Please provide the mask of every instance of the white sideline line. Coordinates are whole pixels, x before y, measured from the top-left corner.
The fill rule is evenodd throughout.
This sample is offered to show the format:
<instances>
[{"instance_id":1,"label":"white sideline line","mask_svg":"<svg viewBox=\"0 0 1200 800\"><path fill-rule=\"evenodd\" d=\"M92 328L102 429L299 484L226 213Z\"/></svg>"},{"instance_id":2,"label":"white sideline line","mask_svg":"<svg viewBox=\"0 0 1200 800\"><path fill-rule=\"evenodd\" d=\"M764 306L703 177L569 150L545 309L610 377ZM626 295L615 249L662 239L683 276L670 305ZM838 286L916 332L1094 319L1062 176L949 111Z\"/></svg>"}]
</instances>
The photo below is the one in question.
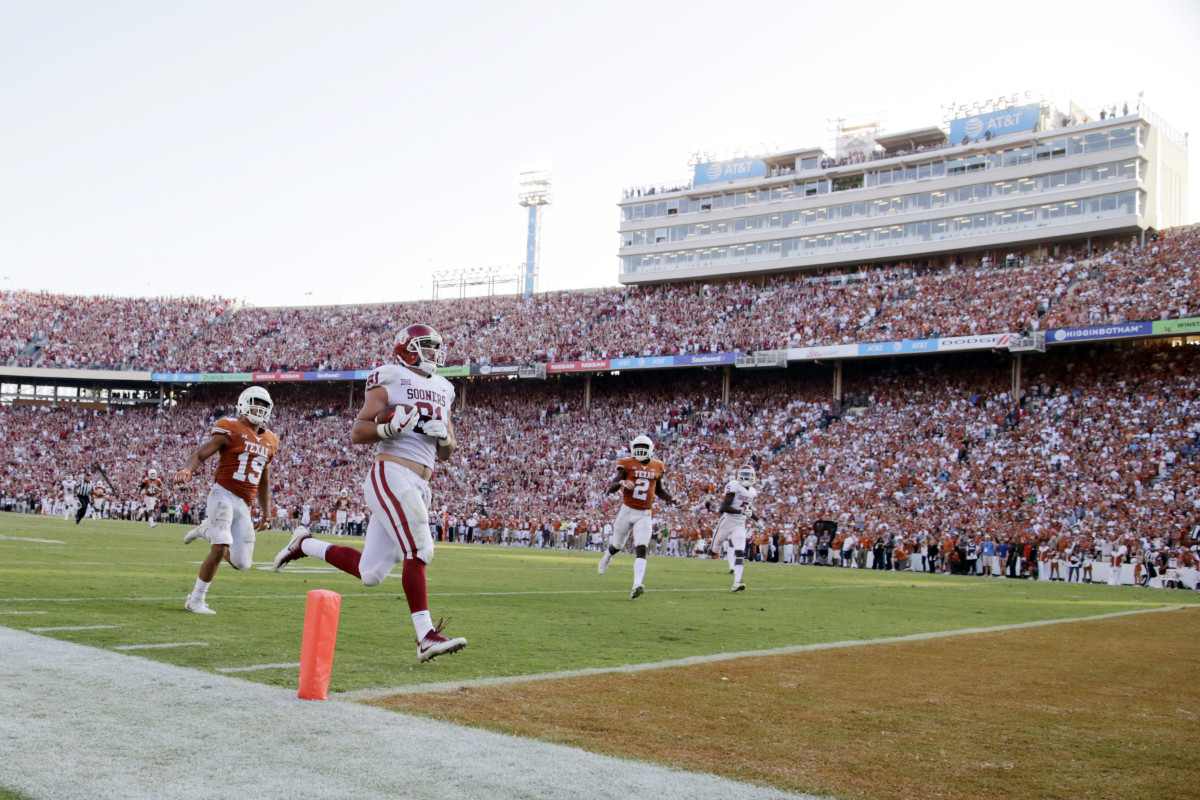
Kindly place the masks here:
<instances>
[{"instance_id":1,"label":"white sideline line","mask_svg":"<svg viewBox=\"0 0 1200 800\"><path fill-rule=\"evenodd\" d=\"M299 701L294 691L0 627L0 692L5 710L0 716L0 787L37 800L114 797L124 800L209 800L213 797L252 797L258 800L341 800L360 797L403 797L418 800L460 800L464 798L525 798L532 800L663 798L694 800L811 800L815 798L643 762L614 758L571 747L466 727L359 704ZM67 753L68 758L47 758L47 753Z\"/></svg>"},{"instance_id":2,"label":"white sideline line","mask_svg":"<svg viewBox=\"0 0 1200 800\"><path fill-rule=\"evenodd\" d=\"M14 537L0 534L0 540L9 541L16 541L38 543L44 543L62 545L67 544L64 541L25 537Z\"/></svg>"},{"instance_id":3,"label":"white sideline line","mask_svg":"<svg viewBox=\"0 0 1200 800\"><path fill-rule=\"evenodd\" d=\"M32 632L69 631L94 630L103 629L113 629L119 627L118 625L91 625L89 626L65 626L43 627L35 627L27 629Z\"/></svg>"},{"instance_id":4,"label":"white sideline line","mask_svg":"<svg viewBox=\"0 0 1200 800\"><path fill-rule=\"evenodd\" d=\"M973 628L913 634L895 637L818 643L761 650L711 654L657 662L599 668L589 668L522 675L409 685L385 689L376 688L332 694L331 699L352 701L375 699L392 695L419 694L453 691L465 688L481 688L518 683L618 673L629 673L703 664L747 658L796 654L813 651L917 641L1030 628L1057 624L1100 620L1129 615L1179 610L1197 606L1171 606L1103 614L1094 616L1025 622L982 628Z\"/></svg>"},{"instance_id":5,"label":"white sideline line","mask_svg":"<svg viewBox=\"0 0 1200 800\"><path fill-rule=\"evenodd\" d=\"M176 643L143 644L115 646L112 649L119 651L129 651L151 649L170 648L196 646L209 646L207 642L178 642Z\"/></svg>"},{"instance_id":6,"label":"white sideline line","mask_svg":"<svg viewBox=\"0 0 1200 800\"><path fill-rule=\"evenodd\" d=\"M257 671L271 669L300 668L300 662L294 663L285 663L267 664L237 667L216 668L216 671L225 674Z\"/></svg>"},{"instance_id":7,"label":"white sideline line","mask_svg":"<svg viewBox=\"0 0 1200 800\"><path fill-rule=\"evenodd\" d=\"M0 614L5 615L26 615L47 614L50 612L44 611L35 611L31 610L29 611L0 611Z\"/></svg>"}]
</instances>

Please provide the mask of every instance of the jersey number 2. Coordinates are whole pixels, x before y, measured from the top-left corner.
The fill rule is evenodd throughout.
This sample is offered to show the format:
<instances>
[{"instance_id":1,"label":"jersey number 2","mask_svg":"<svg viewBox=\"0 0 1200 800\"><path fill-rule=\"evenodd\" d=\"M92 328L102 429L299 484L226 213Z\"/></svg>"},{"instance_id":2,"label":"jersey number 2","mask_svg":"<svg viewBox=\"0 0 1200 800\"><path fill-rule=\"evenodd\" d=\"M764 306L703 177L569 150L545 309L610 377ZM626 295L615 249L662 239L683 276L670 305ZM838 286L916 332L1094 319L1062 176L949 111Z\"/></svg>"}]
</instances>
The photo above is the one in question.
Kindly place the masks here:
<instances>
[{"instance_id":1,"label":"jersey number 2","mask_svg":"<svg viewBox=\"0 0 1200 800\"><path fill-rule=\"evenodd\" d=\"M646 478L638 478L635 482L635 486L632 492L632 495L635 499L644 501L648 499L648 493L650 484L650 480Z\"/></svg>"},{"instance_id":2,"label":"jersey number 2","mask_svg":"<svg viewBox=\"0 0 1200 800\"><path fill-rule=\"evenodd\" d=\"M248 452L244 452L239 455L238 462L238 467L232 477L234 480L241 481L257 486L261 479L262 472L267 462L266 458L260 455L253 455Z\"/></svg>"}]
</instances>

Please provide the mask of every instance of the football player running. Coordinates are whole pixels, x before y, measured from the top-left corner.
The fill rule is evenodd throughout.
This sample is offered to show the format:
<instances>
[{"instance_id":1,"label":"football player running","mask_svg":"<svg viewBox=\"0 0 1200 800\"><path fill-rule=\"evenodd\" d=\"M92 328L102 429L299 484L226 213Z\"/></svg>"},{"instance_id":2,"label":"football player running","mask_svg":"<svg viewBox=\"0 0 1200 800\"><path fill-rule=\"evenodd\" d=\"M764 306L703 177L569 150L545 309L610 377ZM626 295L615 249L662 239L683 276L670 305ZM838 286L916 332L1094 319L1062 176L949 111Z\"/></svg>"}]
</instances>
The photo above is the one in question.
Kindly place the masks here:
<instances>
[{"instance_id":1,"label":"football player running","mask_svg":"<svg viewBox=\"0 0 1200 800\"><path fill-rule=\"evenodd\" d=\"M427 603L426 570L435 553L428 513L431 496L429 482L436 461L448 461L457 447L450 420L455 393L453 385L435 372L446 362L442 336L430 326L415 323L397 334L393 352L400 363L381 366L367 378L365 403L352 428L351 442L375 446L375 461L362 486L370 514L363 550L319 541L306 531L298 530L273 560L276 571L303 555L318 558L360 579L364 586L378 586L399 562L403 563L401 580L415 630L420 663L464 648L467 639L442 637L443 620L434 627ZM377 419L387 406L397 406L391 418L377 423Z\"/></svg>"},{"instance_id":2,"label":"football player running","mask_svg":"<svg viewBox=\"0 0 1200 800\"><path fill-rule=\"evenodd\" d=\"M665 470L664 463L653 458L653 441L643 434L630 442L631 456L618 459L616 472L606 490L606 494L622 490L622 505L617 515L607 550L597 566L598 574L605 574L613 556L620 552L632 531L634 544L633 587L629 599L635 599L644 593L643 582L647 564L647 550L652 534L652 521L651 508L655 497L660 497L669 504L678 506L679 502L666 487L663 477Z\"/></svg>"},{"instance_id":3,"label":"football player running","mask_svg":"<svg viewBox=\"0 0 1200 800\"><path fill-rule=\"evenodd\" d=\"M163 487L162 480L159 478L157 468L148 468L146 476L139 486L143 494L143 509L148 520L150 528L155 528L160 496Z\"/></svg>"},{"instance_id":4,"label":"football player running","mask_svg":"<svg viewBox=\"0 0 1200 800\"><path fill-rule=\"evenodd\" d=\"M339 496L335 501L334 507L335 511L335 524L333 533L337 535L344 535L348 534L348 514L350 506L349 495L349 489L343 488L340 492Z\"/></svg>"},{"instance_id":5,"label":"football player running","mask_svg":"<svg viewBox=\"0 0 1200 800\"><path fill-rule=\"evenodd\" d=\"M277 435L265 428L274 404L263 387L252 386L241 392L236 405L237 417L219 419L212 428L209 439L192 454L175 476L176 485L183 486L208 458L219 452L220 457L206 506L206 517L203 523L184 534L185 545L202 537L211 543L210 552L202 563L193 589L185 601L186 610L200 614L215 614L206 604L206 594L222 560L227 560L236 570L245 571L251 567L255 540L255 526L252 520L251 506L256 498L264 520L271 509L270 464L279 447Z\"/></svg>"},{"instance_id":6,"label":"football player running","mask_svg":"<svg viewBox=\"0 0 1200 800\"><path fill-rule=\"evenodd\" d=\"M756 472L752 466L747 465L738 469L735 478L726 484L726 491L718 513L722 515L713 538L712 551L719 554L726 541L731 543L731 570L734 574L732 592L738 592L746 588L742 580L747 535L746 524L747 518L758 521L759 517L751 510L751 505L758 492L753 486L756 481Z\"/></svg>"}]
</instances>

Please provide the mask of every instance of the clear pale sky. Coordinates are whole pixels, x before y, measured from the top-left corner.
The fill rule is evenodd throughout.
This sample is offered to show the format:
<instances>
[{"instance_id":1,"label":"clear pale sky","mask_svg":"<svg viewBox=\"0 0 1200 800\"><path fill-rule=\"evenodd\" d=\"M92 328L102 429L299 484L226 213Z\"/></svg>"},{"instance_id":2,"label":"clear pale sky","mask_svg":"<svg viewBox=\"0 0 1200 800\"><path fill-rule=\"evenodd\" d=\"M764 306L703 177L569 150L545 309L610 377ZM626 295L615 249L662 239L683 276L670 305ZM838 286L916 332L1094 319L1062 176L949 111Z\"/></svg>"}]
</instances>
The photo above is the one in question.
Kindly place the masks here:
<instances>
[{"instance_id":1,"label":"clear pale sky","mask_svg":"<svg viewBox=\"0 0 1200 800\"><path fill-rule=\"evenodd\" d=\"M0 287L82 293L230 295L258 305L406 300L431 296L430 269L522 263L527 216L516 200L519 172L543 168L552 172L554 203L543 213L541 291L616 284L618 202L623 187L686 180L694 151L770 151L831 144L830 118L879 118L891 132L942 123L944 106L1035 89L1087 108L1133 101L1142 89L1148 106L1180 131L1200 132L1200 4L1194 0L956 3L861 2L817 5L794 2L461 2L116 2L0 0ZM1190 164L1190 219L1200 219L1199 153Z\"/></svg>"}]
</instances>

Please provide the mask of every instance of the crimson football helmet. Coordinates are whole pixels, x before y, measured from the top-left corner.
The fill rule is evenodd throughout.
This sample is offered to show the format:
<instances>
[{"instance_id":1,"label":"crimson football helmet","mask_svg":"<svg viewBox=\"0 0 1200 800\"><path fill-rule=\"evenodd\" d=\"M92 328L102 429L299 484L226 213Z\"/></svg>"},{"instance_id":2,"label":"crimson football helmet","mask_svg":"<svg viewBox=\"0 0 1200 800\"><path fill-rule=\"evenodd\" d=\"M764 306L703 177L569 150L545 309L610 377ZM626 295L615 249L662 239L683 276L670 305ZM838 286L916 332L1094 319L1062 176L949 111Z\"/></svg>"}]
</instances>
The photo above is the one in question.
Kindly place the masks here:
<instances>
[{"instance_id":1,"label":"crimson football helmet","mask_svg":"<svg viewBox=\"0 0 1200 800\"><path fill-rule=\"evenodd\" d=\"M400 331L395 340L394 353L403 363L432 375L436 373L437 368L445 365L446 351L442 349L443 340L440 334L430 326L423 324L412 324Z\"/></svg>"}]
</instances>

